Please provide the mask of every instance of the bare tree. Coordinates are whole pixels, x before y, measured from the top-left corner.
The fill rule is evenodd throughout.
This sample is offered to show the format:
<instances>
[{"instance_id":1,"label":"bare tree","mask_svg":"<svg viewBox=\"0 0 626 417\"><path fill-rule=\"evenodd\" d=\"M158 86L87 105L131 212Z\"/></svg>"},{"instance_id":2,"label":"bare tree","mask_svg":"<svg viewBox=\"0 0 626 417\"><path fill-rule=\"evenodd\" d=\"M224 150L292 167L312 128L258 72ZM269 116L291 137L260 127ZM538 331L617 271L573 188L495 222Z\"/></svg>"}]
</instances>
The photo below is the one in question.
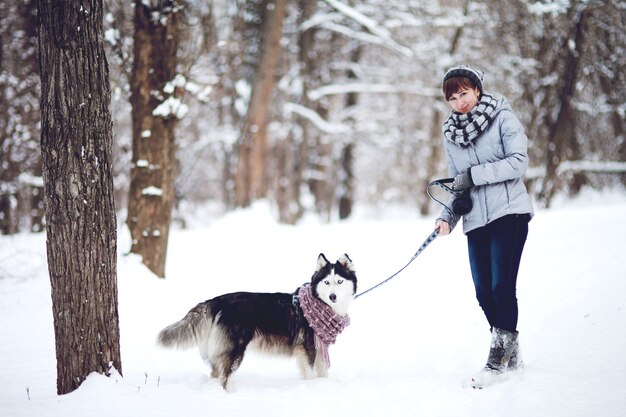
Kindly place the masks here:
<instances>
[{"instance_id":1,"label":"bare tree","mask_svg":"<svg viewBox=\"0 0 626 417\"><path fill-rule=\"evenodd\" d=\"M180 100L184 89L184 78L177 76L177 52L179 45L179 22L183 1L147 1L135 0L135 38L131 90L133 151L127 222L132 238L131 252L142 256L144 264L159 277L165 277L165 266L170 225L175 194L174 183L177 170L175 155L175 128L184 107Z\"/></svg>"},{"instance_id":2,"label":"bare tree","mask_svg":"<svg viewBox=\"0 0 626 417\"><path fill-rule=\"evenodd\" d=\"M548 118L548 126L547 145L545 155L546 174L543 180L541 195L543 203L548 206L558 187L559 179L557 173L558 166L564 160L577 159L580 154L578 143L578 132L573 103L580 65L585 38L585 33L584 29L589 15L588 9L581 9L575 7L570 10L570 32L563 38L561 48L564 56L553 63L552 72L557 72L561 75L557 87L558 110L554 116ZM571 48L571 41L575 46Z\"/></svg>"},{"instance_id":3,"label":"bare tree","mask_svg":"<svg viewBox=\"0 0 626 417\"><path fill-rule=\"evenodd\" d=\"M37 66L37 2L33 0L20 1L10 0L0 3L0 233L11 234L22 230L43 231L43 193L41 181L41 157L38 144L39 130L39 78Z\"/></svg>"},{"instance_id":4,"label":"bare tree","mask_svg":"<svg viewBox=\"0 0 626 417\"><path fill-rule=\"evenodd\" d=\"M109 375L114 368L122 372L119 338L116 262L117 237L111 162L112 129L109 76L103 41L103 5L101 0L83 1L40 0L38 5L39 25L39 63L41 70L41 109L42 113L41 142L47 223L47 247L49 272L51 281L57 364L57 392L63 394L73 391L93 372Z\"/></svg>"},{"instance_id":5,"label":"bare tree","mask_svg":"<svg viewBox=\"0 0 626 417\"><path fill-rule=\"evenodd\" d=\"M251 94L239 141L237 171L235 177L235 198L238 206L247 206L254 200L266 196L267 191L268 139L267 134L268 112L275 82L276 71L281 50L280 42L286 6L286 0L257 0L247 2L245 11L250 13L251 18L249 23L251 27L260 26L257 31L251 31L253 38L247 40L251 42L257 41L258 55L252 54L249 65L254 71Z\"/></svg>"},{"instance_id":6,"label":"bare tree","mask_svg":"<svg viewBox=\"0 0 626 417\"><path fill-rule=\"evenodd\" d=\"M298 103L322 121L328 118L328 100L311 100L308 95L310 91L320 86L323 78L329 79L327 72L332 50L332 33L320 31L318 27L310 23L320 8L320 3L304 0L299 0L300 15L298 24L301 28L298 32L298 61L300 76L302 80L302 91ZM323 162L327 156L328 146L324 147L321 141L323 134L310 117L299 115L296 119L300 141L299 153L301 162L301 177L299 182L292 187L297 188L297 196L300 201L300 190L304 182L315 201L315 209L327 215L326 185ZM302 203L298 200L299 211L303 212Z\"/></svg>"},{"instance_id":7,"label":"bare tree","mask_svg":"<svg viewBox=\"0 0 626 417\"><path fill-rule=\"evenodd\" d=\"M289 112L289 119L285 121L289 128L287 137L283 140L277 142L273 149L275 164L272 189L273 197L278 209L279 220L284 223L293 224L299 220L305 209L302 202L302 191L310 174L309 148L319 134L314 123L310 123L311 114L319 116L317 104L307 98L307 92L314 86L319 65L325 65L325 61L320 54L320 48L315 38L317 31L315 26L306 27L308 22L317 10L319 4L306 0L298 0L294 6L297 10L297 24L300 28L297 32L297 42L293 49L297 50L297 56L290 56L294 62L288 61L291 66L297 68L297 77L301 82L301 87L295 95L290 98L289 108L296 110Z\"/></svg>"},{"instance_id":8,"label":"bare tree","mask_svg":"<svg viewBox=\"0 0 626 417\"><path fill-rule=\"evenodd\" d=\"M339 178L340 184L338 199L339 215L339 219L347 219L351 215L353 207L355 194L355 180L353 170L354 160L355 138L349 134L342 145L340 161L340 174ZM357 105L358 97L357 93L351 92L346 95L345 108L349 113L353 113ZM351 52L350 56L352 65L358 65L362 49L358 44ZM350 80L355 80L357 76L351 66L346 77ZM356 121L351 116L349 122L351 125L350 133L356 131Z\"/></svg>"}]
</instances>

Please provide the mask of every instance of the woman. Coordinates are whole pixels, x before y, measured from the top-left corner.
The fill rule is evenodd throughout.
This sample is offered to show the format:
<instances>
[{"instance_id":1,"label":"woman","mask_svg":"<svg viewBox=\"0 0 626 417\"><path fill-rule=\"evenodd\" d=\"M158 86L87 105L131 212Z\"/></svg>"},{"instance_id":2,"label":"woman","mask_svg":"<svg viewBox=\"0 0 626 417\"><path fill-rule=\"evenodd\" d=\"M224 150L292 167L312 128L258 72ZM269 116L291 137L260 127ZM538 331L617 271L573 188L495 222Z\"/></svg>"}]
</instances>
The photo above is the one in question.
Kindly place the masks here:
<instances>
[{"instance_id":1,"label":"woman","mask_svg":"<svg viewBox=\"0 0 626 417\"><path fill-rule=\"evenodd\" d=\"M449 234L459 218L463 216L463 231L467 235L469 258L477 299L490 325L492 336L491 347L486 365L481 372L472 379L472 386L479 389L504 371L522 366L517 331L518 309L516 294L516 282L521 257L528 231L528 223L533 215L532 203L522 179L528 165L527 138L523 127L505 98L497 99L483 91L483 72L467 65L459 65L448 70L444 76L443 89L445 98L453 110L443 127L445 152L451 176L455 178L452 187L456 190L466 190L471 200L467 213L454 213L445 208L437 220L436 227L441 235Z\"/></svg>"}]
</instances>

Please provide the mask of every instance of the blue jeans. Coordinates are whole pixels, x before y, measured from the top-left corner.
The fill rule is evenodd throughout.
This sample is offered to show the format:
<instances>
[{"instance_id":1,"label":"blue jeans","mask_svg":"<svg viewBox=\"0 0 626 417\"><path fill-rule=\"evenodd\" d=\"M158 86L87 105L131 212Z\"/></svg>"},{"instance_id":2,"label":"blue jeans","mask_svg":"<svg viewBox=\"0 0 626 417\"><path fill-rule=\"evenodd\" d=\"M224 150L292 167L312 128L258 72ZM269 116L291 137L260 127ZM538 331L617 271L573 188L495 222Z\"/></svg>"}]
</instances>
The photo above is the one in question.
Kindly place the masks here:
<instances>
[{"instance_id":1,"label":"blue jeans","mask_svg":"<svg viewBox=\"0 0 626 417\"><path fill-rule=\"evenodd\" d=\"M477 299L491 327L495 327L509 331L516 331L518 316L518 307L516 295L516 282L522 253L528 232L528 223L530 218L529 214L514 214L505 216L490 223L485 226L467 233L469 258Z\"/></svg>"}]
</instances>

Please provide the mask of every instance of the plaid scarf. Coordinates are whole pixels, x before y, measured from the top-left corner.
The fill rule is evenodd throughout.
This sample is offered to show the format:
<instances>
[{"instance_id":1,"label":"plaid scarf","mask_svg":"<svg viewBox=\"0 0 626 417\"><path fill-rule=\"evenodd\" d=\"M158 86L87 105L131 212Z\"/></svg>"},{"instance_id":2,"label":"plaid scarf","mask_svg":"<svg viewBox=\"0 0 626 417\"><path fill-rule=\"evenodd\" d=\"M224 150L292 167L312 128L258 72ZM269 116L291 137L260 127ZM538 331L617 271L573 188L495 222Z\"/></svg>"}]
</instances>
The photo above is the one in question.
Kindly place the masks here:
<instances>
[{"instance_id":1,"label":"plaid scarf","mask_svg":"<svg viewBox=\"0 0 626 417\"><path fill-rule=\"evenodd\" d=\"M337 335L342 332L350 323L349 315L343 316L336 313L330 306L313 296L311 285L306 284L298 289L297 296L304 315L307 321L314 331L315 335L315 347L320 353L326 365L326 369L330 367L330 362L328 350L329 345L335 343Z\"/></svg>"},{"instance_id":2,"label":"plaid scarf","mask_svg":"<svg viewBox=\"0 0 626 417\"><path fill-rule=\"evenodd\" d=\"M480 101L469 113L463 114L453 111L447 120L443 125L443 134L446 139L462 147L467 147L487 129L493 120L495 110L497 101L493 96L486 94L482 94Z\"/></svg>"}]
</instances>

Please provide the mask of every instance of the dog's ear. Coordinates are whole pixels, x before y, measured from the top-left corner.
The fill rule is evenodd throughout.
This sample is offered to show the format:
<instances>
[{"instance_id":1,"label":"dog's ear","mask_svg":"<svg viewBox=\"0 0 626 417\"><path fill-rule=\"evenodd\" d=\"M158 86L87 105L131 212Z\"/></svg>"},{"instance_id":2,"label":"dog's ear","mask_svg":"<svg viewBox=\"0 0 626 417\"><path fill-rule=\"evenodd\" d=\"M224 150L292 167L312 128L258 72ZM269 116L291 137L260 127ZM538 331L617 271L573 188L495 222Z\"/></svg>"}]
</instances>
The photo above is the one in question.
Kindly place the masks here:
<instances>
[{"instance_id":1,"label":"dog's ear","mask_svg":"<svg viewBox=\"0 0 626 417\"><path fill-rule=\"evenodd\" d=\"M320 253L317 260L317 267L316 271L319 271L327 265L329 264L329 262L323 253Z\"/></svg>"},{"instance_id":2,"label":"dog's ear","mask_svg":"<svg viewBox=\"0 0 626 417\"><path fill-rule=\"evenodd\" d=\"M339 258L338 262L342 265L347 269L353 272L355 272L354 266L352 261L348 255L346 254L343 255L343 256Z\"/></svg>"}]
</instances>

